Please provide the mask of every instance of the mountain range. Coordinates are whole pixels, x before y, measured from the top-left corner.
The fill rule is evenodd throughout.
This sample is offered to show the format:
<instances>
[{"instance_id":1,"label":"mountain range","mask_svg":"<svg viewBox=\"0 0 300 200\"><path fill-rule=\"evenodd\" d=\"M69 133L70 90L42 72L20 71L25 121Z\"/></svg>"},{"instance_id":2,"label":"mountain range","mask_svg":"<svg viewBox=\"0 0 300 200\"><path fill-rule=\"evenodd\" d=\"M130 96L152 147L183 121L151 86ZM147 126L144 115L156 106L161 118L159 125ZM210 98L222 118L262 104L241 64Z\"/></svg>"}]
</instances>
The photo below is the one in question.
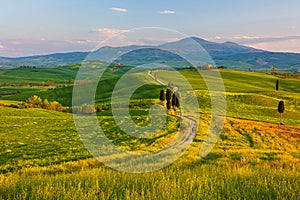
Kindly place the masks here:
<instances>
[{"instance_id":1,"label":"mountain range","mask_svg":"<svg viewBox=\"0 0 300 200\"><path fill-rule=\"evenodd\" d=\"M27 65L39 67L57 67L77 63L84 61L92 61L115 62L130 65L138 65L152 63L157 63L173 65L176 67L185 67L191 64L190 60L194 64L200 65L204 63L214 62L217 65L221 65L230 68L241 69L246 70L251 69L261 71L268 71L273 65L280 71L299 72L300 66L300 53L284 53L272 52L240 45L236 43L230 42L218 43L209 41L195 37L190 37L178 41L155 46L138 46L134 45L130 46L116 47L104 46L93 52L79 52L61 53L14 58L6 57L0 57L0 69L15 68L21 66Z\"/></svg>"}]
</instances>

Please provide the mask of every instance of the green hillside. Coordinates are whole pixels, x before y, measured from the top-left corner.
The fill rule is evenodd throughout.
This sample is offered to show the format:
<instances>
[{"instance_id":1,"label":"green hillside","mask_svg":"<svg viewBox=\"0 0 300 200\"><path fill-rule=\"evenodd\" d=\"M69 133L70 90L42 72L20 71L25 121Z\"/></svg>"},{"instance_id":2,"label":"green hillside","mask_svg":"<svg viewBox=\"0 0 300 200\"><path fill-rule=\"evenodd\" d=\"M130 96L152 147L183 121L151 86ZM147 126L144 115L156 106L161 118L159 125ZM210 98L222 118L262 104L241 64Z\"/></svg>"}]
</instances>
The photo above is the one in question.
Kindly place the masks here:
<instances>
[{"instance_id":1,"label":"green hillside","mask_svg":"<svg viewBox=\"0 0 300 200\"><path fill-rule=\"evenodd\" d=\"M291 125L300 125L300 79L281 79L275 76L263 73L238 71L232 70L224 70L220 72L225 86L227 102L227 116L243 119L248 119L265 122L278 123L278 116L277 108L279 100L284 100L286 106L285 117L285 123ZM199 100L200 112L205 113L210 113L210 97L205 82L197 72L193 70L183 70L181 72L192 85ZM164 77L172 77L173 83L179 82L179 78L175 74L175 72L165 71L157 71L156 73L159 78L164 81ZM280 87L279 91L275 91L276 80L279 80Z\"/></svg>"},{"instance_id":2,"label":"green hillside","mask_svg":"<svg viewBox=\"0 0 300 200\"><path fill-rule=\"evenodd\" d=\"M53 80L57 83L68 83L71 78L74 79L78 70L77 68L67 67L62 67L58 68L38 68L34 69L20 68L5 70L0 70L0 79L2 83L6 82L12 84L27 82L25 83L31 83L40 84L49 80Z\"/></svg>"},{"instance_id":3,"label":"green hillside","mask_svg":"<svg viewBox=\"0 0 300 200\"><path fill-rule=\"evenodd\" d=\"M279 78L269 74L254 72L248 72L229 70L222 70L221 75L225 85L227 101L227 116L244 119L248 119L265 122L278 123L278 118L277 105L280 100L285 100L286 110L284 114L284 120L287 125L300 125L300 79ZM32 96L37 95L44 99L46 98L51 101L56 100L66 106L71 106L72 102L71 100L73 87L58 88L39 92L33 91L1 97L1 99L23 101ZM181 72L192 85L199 100L200 110L201 113L210 113L210 97L205 83L201 76L196 71L190 70L182 70ZM96 97L96 104L110 104L111 92L119 79L117 75L115 78L110 78L104 79L99 82ZM162 87L154 83L151 85L146 85L138 91L136 91L132 97L133 102L142 99L157 100L159 93ZM155 72L163 81L165 76L172 77L172 82L176 84L177 78L173 71L157 71ZM146 72L135 74L129 75L141 79L149 78ZM280 86L279 91L275 91L276 80L279 80Z\"/></svg>"}]
</instances>

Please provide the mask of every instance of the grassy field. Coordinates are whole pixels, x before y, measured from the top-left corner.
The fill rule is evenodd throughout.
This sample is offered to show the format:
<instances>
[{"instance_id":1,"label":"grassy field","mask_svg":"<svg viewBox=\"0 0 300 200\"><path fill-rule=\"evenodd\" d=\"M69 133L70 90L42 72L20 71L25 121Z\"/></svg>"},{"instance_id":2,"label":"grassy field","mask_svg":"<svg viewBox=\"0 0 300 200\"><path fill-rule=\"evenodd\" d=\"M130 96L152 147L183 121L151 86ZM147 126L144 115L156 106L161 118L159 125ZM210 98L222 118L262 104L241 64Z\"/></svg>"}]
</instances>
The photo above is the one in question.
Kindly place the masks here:
<instances>
[{"instance_id":1,"label":"grassy field","mask_svg":"<svg viewBox=\"0 0 300 200\"><path fill-rule=\"evenodd\" d=\"M275 76L268 74L262 73L246 72L230 70L225 70L220 72L225 85L227 101L227 116L243 119L249 119L257 121L261 121L274 123L278 123L279 115L277 111L278 102L281 100L285 101L285 105L286 109L284 115L284 122L288 125L300 125L300 79L281 79ZM73 87L58 88L52 90L37 92L28 92L7 96L0 98L4 100L11 100L24 101L35 94L44 99L46 98L51 101L56 100L66 106L71 106L71 100ZM194 71L182 70L181 72L191 84L194 89L199 101L200 109L200 113L210 113L210 96L205 83L201 76ZM97 104L106 104L110 103L111 92L119 78L114 76L114 78L104 79L99 82L95 100ZM146 98L155 99L162 87L153 85L147 85L133 95L133 99L137 100ZM164 76L172 77L174 83L176 83L176 75L172 75L173 72L167 71L159 71L155 73L164 80ZM148 78L146 72L131 76L135 77L137 76ZM275 87L276 79L280 82L279 91L275 91Z\"/></svg>"},{"instance_id":2,"label":"grassy field","mask_svg":"<svg viewBox=\"0 0 300 200\"><path fill-rule=\"evenodd\" d=\"M95 160L85 148L78 135L71 114L39 109L19 109L0 107L0 138L3 143L0 147L0 198L5 199L297 199L300 194L300 148L300 80L286 78L282 79L266 74L225 70L221 72L225 84L227 100L227 116L223 130L217 143L211 152L204 158L199 158L199 153L206 134L211 117L210 112L210 98L204 81L194 71L182 70L181 72L191 83L199 100L201 116L196 137L189 148L182 157L166 168L153 172L138 174L133 174L117 171L107 167ZM158 134L146 139L140 139L134 138L119 130L114 121L111 111L107 110L97 114L99 123L107 136L114 144L129 151L151 151L159 149L169 143L175 133L179 122L178 117L169 114L167 124ZM136 90L131 99L132 108L130 112L134 121L139 124L145 124L149 121L148 114L150 105L159 102L157 98L162 87L154 84L150 84ZM50 100L58 100L66 105L70 105L72 90L72 86L53 90L40 91L26 91L1 98L0 103L10 104L17 100L24 100L34 94ZM102 104L108 103L114 84L119 80L116 76L101 80L97 89L96 102ZM284 114L284 125L278 125L279 119L277 108L279 100L284 100L286 104L286 110ZM176 84L176 77L173 72L155 71L162 80L164 73L173 76ZM132 75L145 80L150 78L144 72ZM275 92L275 81L280 79L280 91Z\"/></svg>"},{"instance_id":3,"label":"grassy field","mask_svg":"<svg viewBox=\"0 0 300 200\"><path fill-rule=\"evenodd\" d=\"M53 81L51 84L55 86L59 84L69 84L71 79L75 79L79 68L84 67L88 69L84 71L87 73L87 77L90 73L94 73L94 70L102 70L107 67L107 64L99 62L88 62L90 63L76 64L55 68L17 68L4 70L0 70L0 85L5 83L9 85L14 84L20 84L29 83L34 85L41 84L45 84L49 81ZM107 78L118 77L120 73L125 73L122 71L128 68L127 66L122 66L119 70L113 71L107 70L103 77L103 78Z\"/></svg>"},{"instance_id":4,"label":"grassy field","mask_svg":"<svg viewBox=\"0 0 300 200\"><path fill-rule=\"evenodd\" d=\"M5 82L12 84L20 83L24 82L29 83L43 84L41 83L49 80L53 80L57 83L68 83L71 78L73 78L74 79L78 70L77 68L67 67L61 67L59 68L39 68L33 69L19 68L7 70L1 70L0 73L0 78L2 83Z\"/></svg>"},{"instance_id":5,"label":"grassy field","mask_svg":"<svg viewBox=\"0 0 300 200\"><path fill-rule=\"evenodd\" d=\"M232 70L225 70L220 72L225 86L227 102L227 116L242 119L248 119L265 122L278 123L279 115L277 111L277 107L280 100L285 101L285 123L289 125L300 125L300 79L281 79L275 76L269 74L238 71ZM181 72L191 84L199 100L200 112L205 113L210 113L210 95L203 79L195 71L183 70ZM175 77L174 80L175 84L177 77L174 72L166 71L156 71L156 75L164 81L164 77ZM280 86L279 92L275 90L276 80L279 80Z\"/></svg>"},{"instance_id":6,"label":"grassy field","mask_svg":"<svg viewBox=\"0 0 300 200\"><path fill-rule=\"evenodd\" d=\"M132 174L120 172L107 168L92 158L81 142L78 136L70 114L61 113L35 109L23 110L1 107L1 140L5 142L1 146L1 156L0 194L3 199L154 199L235 199L239 198L254 199L296 199L299 194L299 163L300 159L299 146L300 128L292 126L282 126L258 122L228 118L219 141L211 153L204 159L199 158L198 153L204 138L210 116L202 115L197 136L189 149L183 156L170 166L155 172L140 174ZM128 150L129 147L140 148L157 148L169 140L168 135L159 140L147 141L130 140L127 135L121 133L115 128L104 122L109 121L110 116L108 113L105 118L99 118L102 127L107 130L106 134L120 146ZM171 129L168 134L172 135Z\"/></svg>"}]
</instances>

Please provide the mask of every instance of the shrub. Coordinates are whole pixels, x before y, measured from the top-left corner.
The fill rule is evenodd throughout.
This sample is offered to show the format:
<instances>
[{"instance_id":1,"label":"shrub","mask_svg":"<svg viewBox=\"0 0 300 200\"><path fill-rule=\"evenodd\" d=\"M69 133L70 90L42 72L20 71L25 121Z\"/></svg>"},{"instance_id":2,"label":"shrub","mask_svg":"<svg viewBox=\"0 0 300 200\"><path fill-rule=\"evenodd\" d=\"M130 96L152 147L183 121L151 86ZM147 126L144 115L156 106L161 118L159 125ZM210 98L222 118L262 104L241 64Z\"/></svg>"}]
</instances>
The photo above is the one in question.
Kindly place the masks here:
<instances>
[{"instance_id":1,"label":"shrub","mask_svg":"<svg viewBox=\"0 0 300 200\"><path fill-rule=\"evenodd\" d=\"M35 95L34 96L27 99L26 102L26 103L34 108L38 108L42 107L42 99L39 97Z\"/></svg>"},{"instance_id":2,"label":"shrub","mask_svg":"<svg viewBox=\"0 0 300 200\"><path fill-rule=\"evenodd\" d=\"M34 96L27 99L26 102L19 105L18 108L42 108L44 109L57 111L61 112L63 110L62 106L59 102L55 101L50 102L46 99L44 99L44 101L39 97L35 95Z\"/></svg>"},{"instance_id":3,"label":"shrub","mask_svg":"<svg viewBox=\"0 0 300 200\"><path fill-rule=\"evenodd\" d=\"M30 106L25 102L21 102L23 103L19 104L19 108L22 109L30 108Z\"/></svg>"},{"instance_id":4,"label":"shrub","mask_svg":"<svg viewBox=\"0 0 300 200\"><path fill-rule=\"evenodd\" d=\"M43 101L42 108L47 109L51 108L50 107L50 104L48 100L46 99Z\"/></svg>"},{"instance_id":5,"label":"shrub","mask_svg":"<svg viewBox=\"0 0 300 200\"><path fill-rule=\"evenodd\" d=\"M99 112L109 110L111 109L110 106L109 106L105 104L100 105L100 104L96 106L96 112Z\"/></svg>"},{"instance_id":6,"label":"shrub","mask_svg":"<svg viewBox=\"0 0 300 200\"><path fill-rule=\"evenodd\" d=\"M15 104L10 104L9 107L14 108L19 108L19 106Z\"/></svg>"},{"instance_id":7,"label":"shrub","mask_svg":"<svg viewBox=\"0 0 300 200\"><path fill-rule=\"evenodd\" d=\"M49 109L50 110L57 111L61 112L62 110L62 105L56 101L52 101L54 102L50 102Z\"/></svg>"}]
</instances>

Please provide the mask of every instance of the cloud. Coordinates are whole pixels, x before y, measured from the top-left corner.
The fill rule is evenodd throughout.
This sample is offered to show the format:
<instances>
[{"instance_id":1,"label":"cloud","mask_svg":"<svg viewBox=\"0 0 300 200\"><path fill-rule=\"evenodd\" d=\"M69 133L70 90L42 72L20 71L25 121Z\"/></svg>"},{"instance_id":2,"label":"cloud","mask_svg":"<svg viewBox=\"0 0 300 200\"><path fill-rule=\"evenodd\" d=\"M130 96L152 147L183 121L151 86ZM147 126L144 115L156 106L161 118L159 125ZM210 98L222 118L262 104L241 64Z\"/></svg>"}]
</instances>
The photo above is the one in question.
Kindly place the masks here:
<instances>
[{"instance_id":1,"label":"cloud","mask_svg":"<svg viewBox=\"0 0 300 200\"><path fill-rule=\"evenodd\" d=\"M142 38L137 40L138 45L160 45L166 43L179 41L180 40L184 38L174 37L144 37Z\"/></svg>"},{"instance_id":2,"label":"cloud","mask_svg":"<svg viewBox=\"0 0 300 200\"><path fill-rule=\"evenodd\" d=\"M110 8L110 10L118 12L127 12L128 10L124 8L112 7L114 8Z\"/></svg>"},{"instance_id":3,"label":"cloud","mask_svg":"<svg viewBox=\"0 0 300 200\"><path fill-rule=\"evenodd\" d=\"M264 36L235 36L231 38L226 38L226 40L229 40L235 42L255 48L263 49L265 50L277 52L300 52L300 36L295 35L297 36L270 36L272 37Z\"/></svg>"},{"instance_id":4,"label":"cloud","mask_svg":"<svg viewBox=\"0 0 300 200\"><path fill-rule=\"evenodd\" d=\"M92 33L97 33L101 35L101 36L105 36L107 37L118 34L123 33L132 32L132 30L121 29L107 28L103 28L101 29L94 29L89 32Z\"/></svg>"},{"instance_id":5,"label":"cloud","mask_svg":"<svg viewBox=\"0 0 300 200\"><path fill-rule=\"evenodd\" d=\"M4 49L4 47L0 42L0 49Z\"/></svg>"},{"instance_id":6,"label":"cloud","mask_svg":"<svg viewBox=\"0 0 300 200\"><path fill-rule=\"evenodd\" d=\"M165 14L166 15L171 14L175 14L175 11L171 10L163 10L165 11L161 11L160 14Z\"/></svg>"},{"instance_id":7,"label":"cloud","mask_svg":"<svg viewBox=\"0 0 300 200\"><path fill-rule=\"evenodd\" d=\"M231 39L237 42L245 44L265 43L273 42L286 41L296 40L300 40L300 36L285 36L271 37L253 36L236 36Z\"/></svg>"},{"instance_id":8,"label":"cloud","mask_svg":"<svg viewBox=\"0 0 300 200\"><path fill-rule=\"evenodd\" d=\"M64 41L67 43L74 44L86 44L95 43L95 41L87 39L79 39L77 40L68 40Z\"/></svg>"},{"instance_id":9,"label":"cloud","mask_svg":"<svg viewBox=\"0 0 300 200\"><path fill-rule=\"evenodd\" d=\"M259 43L247 44L246 45L251 47L256 48L262 49L275 52L285 52L300 53L299 48L300 50L300 40L298 40L298 42L295 40L291 40L289 41L280 41L274 42L276 41L270 42L263 42Z\"/></svg>"},{"instance_id":10,"label":"cloud","mask_svg":"<svg viewBox=\"0 0 300 200\"><path fill-rule=\"evenodd\" d=\"M234 36L233 39L240 40L250 40L263 38L264 37L256 36L245 36L247 35L243 36L237 35L239 36Z\"/></svg>"},{"instance_id":11,"label":"cloud","mask_svg":"<svg viewBox=\"0 0 300 200\"><path fill-rule=\"evenodd\" d=\"M251 47L270 51L279 52L289 52L300 53L300 35L288 36L273 36L253 35L234 35L236 36L227 37L217 36L213 38L211 38L212 41L219 42L224 42L229 41L237 43L243 45Z\"/></svg>"},{"instance_id":12,"label":"cloud","mask_svg":"<svg viewBox=\"0 0 300 200\"><path fill-rule=\"evenodd\" d=\"M94 29L88 32L93 34L97 36L96 41L97 39L98 43L103 43L105 40L105 46L122 46L127 45L131 42L128 41L127 35L128 37L127 33L131 33L136 31L132 30L122 29L108 28L103 28L99 29ZM112 37L114 38L112 39L108 39Z\"/></svg>"}]
</instances>

